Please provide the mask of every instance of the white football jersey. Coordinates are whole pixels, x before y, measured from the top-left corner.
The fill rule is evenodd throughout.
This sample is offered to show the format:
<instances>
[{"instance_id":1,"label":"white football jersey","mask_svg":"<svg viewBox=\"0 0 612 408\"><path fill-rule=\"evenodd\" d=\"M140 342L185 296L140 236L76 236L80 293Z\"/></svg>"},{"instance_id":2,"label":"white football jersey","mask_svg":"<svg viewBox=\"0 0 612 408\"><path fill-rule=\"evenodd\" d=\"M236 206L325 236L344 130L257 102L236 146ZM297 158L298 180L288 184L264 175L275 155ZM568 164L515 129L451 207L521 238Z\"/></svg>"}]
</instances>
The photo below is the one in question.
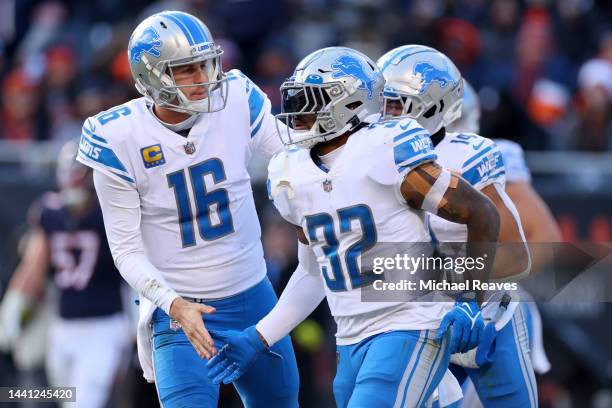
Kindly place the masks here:
<instances>
[{"instance_id":1,"label":"white football jersey","mask_svg":"<svg viewBox=\"0 0 612 408\"><path fill-rule=\"evenodd\" d=\"M87 119L83 128L78 157L79 161L107 175L123 181L139 192L141 209L141 229L145 254L153 265L159 269L169 285L181 296L213 299L229 296L247 289L263 279L266 273L257 214L255 209L247 164L254 152L268 159L282 148L268 97L238 70L228 72L228 105L219 112L200 114L186 138L173 132L160 123L151 110L145 98L136 99Z\"/></svg>"},{"instance_id":2,"label":"white football jersey","mask_svg":"<svg viewBox=\"0 0 612 408\"><path fill-rule=\"evenodd\" d=\"M525 162L523 149L520 145L512 141L504 139L494 139L501 153L506 171L506 183L519 182L531 183L531 173Z\"/></svg>"},{"instance_id":3,"label":"white football jersey","mask_svg":"<svg viewBox=\"0 0 612 408\"><path fill-rule=\"evenodd\" d=\"M310 149L292 149L278 154L270 161L268 189L276 207L284 218L304 231L314 252L325 284L328 303L338 326L336 335L338 344L354 344L371 335L392 330L416 330L437 328L443 315L453 305L449 302L362 302L360 287L371 285L371 280L361 274L361 256L367 250L369 256L379 253L384 242L421 243L431 241L424 221L425 213L409 207L401 195L400 186L405 175L420 164L436 159L428 133L413 120L404 119L375 123L352 134L329 170L312 160ZM412 254L420 257L423 246L412 245L409 250L420 252Z\"/></svg>"},{"instance_id":4,"label":"white football jersey","mask_svg":"<svg viewBox=\"0 0 612 408\"><path fill-rule=\"evenodd\" d=\"M497 184L503 189L505 185L505 166L499 148L492 140L472 133L448 133L435 147L438 163L445 168L460 175L477 190L481 190L491 184ZM430 214L429 221L435 239L442 242L467 242L467 227L461 224L450 222L438 216Z\"/></svg>"}]
</instances>

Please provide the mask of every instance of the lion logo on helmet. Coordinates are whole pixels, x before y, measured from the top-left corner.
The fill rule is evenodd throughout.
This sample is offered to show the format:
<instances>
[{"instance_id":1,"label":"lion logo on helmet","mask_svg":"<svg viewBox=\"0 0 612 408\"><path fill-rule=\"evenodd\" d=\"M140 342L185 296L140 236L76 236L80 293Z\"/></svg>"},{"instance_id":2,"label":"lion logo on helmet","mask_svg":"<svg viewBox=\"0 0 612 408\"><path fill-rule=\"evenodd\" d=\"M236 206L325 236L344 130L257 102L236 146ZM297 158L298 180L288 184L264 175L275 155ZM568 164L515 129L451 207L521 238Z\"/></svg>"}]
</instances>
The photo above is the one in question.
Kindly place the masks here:
<instances>
[{"instance_id":1,"label":"lion logo on helmet","mask_svg":"<svg viewBox=\"0 0 612 408\"><path fill-rule=\"evenodd\" d=\"M131 48L130 49L130 58L131 62L141 62L142 53L147 53L159 58L161 54L159 49L162 45L159 35L153 27L148 27L143 31L141 35L134 40Z\"/></svg>"},{"instance_id":2,"label":"lion logo on helmet","mask_svg":"<svg viewBox=\"0 0 612 408\"><path fill-rule=\"evenodd\" d=\"M353 77L361 81L359 89L366 90L368 91L368 99L372 99L373 95L373 89L378 76L375 75L371 77L367 73L359 60L349 55L343 55L338 58L331 66L334 71L332 74L333 79L349 76Z\"/></svg>"},{"instance_id":3,"label":"lion logo on helmet","mask_svg":"<svg viewBox=\"0 0 612 408\"><path fill-rule=\"evenodd\" d=\"M450 73L446 70L438 68L428 62L420 62L415 64L413 72L415 76L419 75L421 80L419 93L424 94L429 86L434 82L438 82L439 86L443 88L450 84L453 88L457 82L452 77Z\"/></svg>"}]
</instances>

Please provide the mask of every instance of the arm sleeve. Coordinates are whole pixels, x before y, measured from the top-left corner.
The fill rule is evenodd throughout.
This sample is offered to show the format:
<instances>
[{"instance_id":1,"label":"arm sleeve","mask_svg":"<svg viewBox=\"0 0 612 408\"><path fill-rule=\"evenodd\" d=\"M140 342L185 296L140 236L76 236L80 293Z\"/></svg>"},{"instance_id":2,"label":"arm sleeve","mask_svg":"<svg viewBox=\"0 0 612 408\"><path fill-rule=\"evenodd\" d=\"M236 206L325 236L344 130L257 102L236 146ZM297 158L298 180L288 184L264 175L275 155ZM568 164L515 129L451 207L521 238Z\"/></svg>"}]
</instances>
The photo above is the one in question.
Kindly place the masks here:
<instances>
[{"instance_id":1,"label":"arm sleeve","mask_svg":"<svg viewBox=\"0 0 612 408\"><path fill-rule=\"evenodd\" d=\"M323 281L318 270L315 256L311 248L299 242L298 252L299 264L288 283L275 307L256 325L256 329L266 340L270 346L289 334L297 325L310 315L325 297L325 291Z\"/></svg>"},{"instance_id":2,"label":"arm sleeve","mask_svg":"<svg viewBox=\"0 0 612 408\"><path fill-rule=\"evenodd\" d=\"M140 198L138 193L129 183L110 176L98 170L94 170L94 183L103 213L105 228L111 252L117 268L125 280L138 292L169 314L169 310L173 300L179 296L166 282L157 268L151 264L144 253L140 228L141 215L140 210Z\"/></svg>"}]
</instances>

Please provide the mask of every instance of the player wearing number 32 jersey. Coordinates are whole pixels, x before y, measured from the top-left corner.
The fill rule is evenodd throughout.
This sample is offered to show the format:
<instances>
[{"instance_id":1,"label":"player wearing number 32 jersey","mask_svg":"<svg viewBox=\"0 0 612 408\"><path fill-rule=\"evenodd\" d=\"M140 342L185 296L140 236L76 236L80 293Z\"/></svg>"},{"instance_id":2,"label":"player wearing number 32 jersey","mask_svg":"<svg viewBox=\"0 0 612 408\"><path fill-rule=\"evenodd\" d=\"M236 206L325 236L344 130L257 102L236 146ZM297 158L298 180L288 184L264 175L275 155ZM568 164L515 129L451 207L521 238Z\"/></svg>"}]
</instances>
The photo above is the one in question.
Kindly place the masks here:
<instances>
[{"instance_id":1,"label":"player wearing number 32 jersey","mask_svg":"<svg viewBox=\"0 0 612 408\"><path fill-rule=\"evenodd\" d=\"M411 119L375 123L381 110L382 73L368 57L350 48L331 47L313 52L299 63L292 77L281 86L283 112L280 116L289 125L289 129L281 128L281 138L292 148L273 157L269 167L269 190L275 206L283 217L296 227L300 244L300 261L303 273L294 273L275 308L256 325L242 332L224 333L225 347L209 363L213 380L230 382L248 375L259 354L307 317L325 296L337 325L338 366L333 388L337 407L419 407L424 405L446 372L451 352L470 349L477 345L482 324L470 303L395 301L390 293L379 301L364 301L362 290L372 287L373 280L363 264L365 256L384 256L382 242L405 243L407 256L422 256L423 246L415 244L431 241L424 220L426 210L467 225L471 242L493 240L497 237L498 217L492 205L464 181L436 164L436 157L428 132ZM450 336L445 335L451 321Z\"/></svg>"},{"instance_id":2,"label":"player wearing number 32 jersey","mask_svg":"<svg viewBox=\"0 0 612 408\"><path fill-rule=\"evenodd\" d=\"M217 406L218 387L208 380L204 357L209 358L217 351L208 329L243 329L255 323L275 305L276 297L267 276L247 165L253 153L268 159L283 147L276 135L275 117L270 114L270 102L263 92L238 70L223 73L220 61L221 49L214 42L207 27L195 17L181 12L162 12L146 19L136 28L130 40L128 54L136 87L144 96L87 119L83 127L78 160L94 169L94 181L104 214L107 235L115 262L122 275L140 294L139 354L145 377L155 383L163 406ZM251 407L297 407L297 367L289 337L285 337L274 351L283 356L282 363L266 358L247 376L235 385L245 404Z\"/></svg>"}]
</instances>

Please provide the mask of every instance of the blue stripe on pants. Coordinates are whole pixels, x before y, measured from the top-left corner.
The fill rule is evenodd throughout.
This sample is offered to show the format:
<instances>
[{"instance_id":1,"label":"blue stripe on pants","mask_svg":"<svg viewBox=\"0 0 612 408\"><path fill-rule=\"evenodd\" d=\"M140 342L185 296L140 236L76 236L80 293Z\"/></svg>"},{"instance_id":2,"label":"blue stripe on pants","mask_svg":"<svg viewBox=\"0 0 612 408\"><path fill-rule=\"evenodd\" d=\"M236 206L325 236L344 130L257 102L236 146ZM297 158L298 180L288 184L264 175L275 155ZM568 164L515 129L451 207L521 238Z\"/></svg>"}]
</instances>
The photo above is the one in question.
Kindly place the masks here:
<instances>
[{"instance_id":1,"label":"blue stripe on pants","mask_svg":"<svg viewBox=\"0 0 612 408\"><path fill-rule=\"evenodd\" d=\"M334 385L334 394L337 406L353 408L362 407L415 407L424 405L446 371L450 357L447 337L441 346L434 342L435 331L394 331L372 336L354 345L338 346L338 367Z\"/></svg>"}]
</instances>

